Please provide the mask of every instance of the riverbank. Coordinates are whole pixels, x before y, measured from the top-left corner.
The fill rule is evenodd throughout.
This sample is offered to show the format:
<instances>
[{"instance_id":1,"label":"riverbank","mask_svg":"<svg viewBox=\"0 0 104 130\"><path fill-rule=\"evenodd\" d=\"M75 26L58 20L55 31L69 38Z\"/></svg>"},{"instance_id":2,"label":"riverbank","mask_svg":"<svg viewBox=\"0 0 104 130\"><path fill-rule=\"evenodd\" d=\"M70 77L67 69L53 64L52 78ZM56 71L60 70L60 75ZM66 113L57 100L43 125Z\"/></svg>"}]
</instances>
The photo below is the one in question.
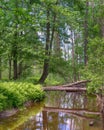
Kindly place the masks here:
<instances>
[{"instance_id":1,"label":"riverbank","mask_svg":"<svg viewBox=\"0 0 104 130\"><path fill-rule=\"evenodd\" d=\"M0 114L2 115L6 113L7 113L7 116L10 115L17 113L19 108L23 106L27 107L28 106L31 104L30 101L33 102L39 102L43 100L45 96L44 91L43 93L42 86L40 85L34 85L30 83L14 82L0 82Z\"/></svg>"}]
</instances>

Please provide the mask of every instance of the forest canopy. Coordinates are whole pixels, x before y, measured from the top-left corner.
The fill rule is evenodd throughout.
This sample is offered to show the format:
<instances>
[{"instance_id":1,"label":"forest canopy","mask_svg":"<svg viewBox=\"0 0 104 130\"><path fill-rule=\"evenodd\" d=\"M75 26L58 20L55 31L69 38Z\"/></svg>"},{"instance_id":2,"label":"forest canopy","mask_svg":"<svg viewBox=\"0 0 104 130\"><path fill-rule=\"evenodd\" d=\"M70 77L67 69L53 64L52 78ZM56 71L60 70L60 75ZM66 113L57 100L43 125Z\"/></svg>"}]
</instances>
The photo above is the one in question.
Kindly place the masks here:
<instances>
[{"instance_id":1,"label":"forest canopy","mask_svg":"<svg viewBox=\"0 0 104 130\"><path fill-rule=\"evenodd\" d=\"M0 65L0 80L22 80L26 79L34 83L50 83L50 81L54 84L60 84L77 81L83 79L92 79L90 86L91 91L104 86L104 24L104 4L103 0L24 0L1 0L0 3Z\"/></svg>"}]
</instances>

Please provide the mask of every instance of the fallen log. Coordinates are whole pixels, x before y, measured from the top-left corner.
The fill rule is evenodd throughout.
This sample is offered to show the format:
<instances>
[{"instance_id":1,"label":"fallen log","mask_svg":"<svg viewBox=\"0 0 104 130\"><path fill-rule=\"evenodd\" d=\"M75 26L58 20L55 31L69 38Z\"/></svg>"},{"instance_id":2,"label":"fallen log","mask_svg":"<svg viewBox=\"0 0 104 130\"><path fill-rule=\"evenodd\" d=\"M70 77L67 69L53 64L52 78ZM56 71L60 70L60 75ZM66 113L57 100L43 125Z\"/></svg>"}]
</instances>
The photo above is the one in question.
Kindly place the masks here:
<instances>
[{"instance_id":1,"label":"fallen log","mask_svg":"<svg viewBox=\"0 0 104 130\"><path fill-rule=\"evenodd\" d=\"M97 112L90 111L85 109L68 109L64 108L50 107L45 107L44 106L43 111L52 112L58 112L71 113L85 114L99 115L101 114L101 113L97 111Z\"/></svg>"},{"instance_id":2,"label":"fallen log","mask_svg":"<svg viewBox=\"0 0 104 130\"><path fill-rule=\"evenodd\" d=\"M79 81L72 83L64 85L61 86L65 87L74 87L84 85L88 82L92 82L89 80L81 80L83 81Z\"/></svg>"},{"instance_id":3,"label":"fallen log","mask_svg":"<svg viewBox=\"0 0 104 130\"><path fill-rule=\"evenodd\" d=\"M62 91L75 92L86 91L88 89L84 88L72 87L44 87L43 90L46 91Z\"/></svg>"},{"instance_id":4,"label":"fallen log","mask_svg":"<svg viewBox=\"0 0 104 130\"><path fill-rule=\"evenodd\" d=\"M92 120L96 118L92 116L93 117L86 116L81 114L75 113L70 113L71 115L76 117L79 118L83 119ZM99 115L100 115L100 114L99 113ZM98 116L98 115L97 114L97 116Z\"/></svg>"},{"instance_id":5,"label":"fallen log","mask_svg":"<svg viewBox=\"0 0 104 130\"><path fill-rule=\"evenodd\" d=\"M90 82L90 80L81 80L83 81L78 81L73 83L62 85L57 86L53 86L47 87L43 89L46 90L46 88L53 88L53 89L56 88L61 87L59 88L64 87L64 88L67 87L75 87L73 88L78 87L85 86L84 84L87 84L85 83ZM83 88L84 87L82 87L82 88ZM47 90L48 90L49 89L47 89Z\"/></svg>"}]
</instances>

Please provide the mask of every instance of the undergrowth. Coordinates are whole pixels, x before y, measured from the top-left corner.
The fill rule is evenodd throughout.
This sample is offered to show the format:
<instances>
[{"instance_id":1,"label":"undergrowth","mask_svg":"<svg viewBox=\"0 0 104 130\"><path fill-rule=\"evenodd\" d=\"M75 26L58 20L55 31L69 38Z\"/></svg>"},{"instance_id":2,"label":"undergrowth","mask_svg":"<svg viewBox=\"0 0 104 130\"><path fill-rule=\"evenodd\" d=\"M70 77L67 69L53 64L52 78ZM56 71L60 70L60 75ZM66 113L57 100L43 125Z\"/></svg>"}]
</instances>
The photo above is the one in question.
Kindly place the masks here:
<instances>
[{"instance_id":1,"label":"undergrowth","mask_svg":"<svg viewBox=\"0 0 104 130\"><path fill-rule=\"evenodd\" d=\"M20 107L21 106L26 102L31 100L35 102L43 100L45 94L44 93L41 87L41 85L34 85L31 83L13 82L0 82L0 111L7 109Z\"/></svg>"}]
</instances>

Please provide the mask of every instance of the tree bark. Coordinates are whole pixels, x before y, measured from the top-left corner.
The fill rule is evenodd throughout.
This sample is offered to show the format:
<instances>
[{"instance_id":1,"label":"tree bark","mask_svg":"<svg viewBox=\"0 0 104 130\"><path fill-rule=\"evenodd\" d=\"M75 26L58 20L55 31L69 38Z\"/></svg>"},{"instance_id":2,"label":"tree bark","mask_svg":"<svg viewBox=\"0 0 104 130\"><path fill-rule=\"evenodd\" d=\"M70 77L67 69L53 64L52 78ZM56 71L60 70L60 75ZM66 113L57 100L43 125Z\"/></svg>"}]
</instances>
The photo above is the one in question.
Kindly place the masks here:
<instances>
[{"instance_id":1,"label":"tree bark","mask_svg":"<svg viewBox=\"0 0 104 130\"><path fill-rule=\"evenodd\" d=\"M86 10L85 15L84 28L84 63L86 67L88 60L87 50L88 46L88 44L87 46L88 42L88 10L89 4L88 0L86 0Z\"/></svg>"},{"instance_id":2,"label":"tree bark","mask_svg":"<svg viewBox=\"0 0 104 130\"><path fill-rule=\"evenodd\" d=\"M12 73L11 75L12 67L12 61L10 57L9 59L9 80L11 79Z\"/></svg>"},{"instance_id":3,"label":"tree bark","mask_svg":"<svg viewBox=\"0 0 104 130\"><path fill-rule=\"evenodd\" d=\"M18 72L17 74L18 68L17 69L18 66L17 60L18 52L17 48L19 47L17 47L18 41L17 43L18 37L18 29L17 31L18 25L18 12L17 14L18 8L18 1L16 1L15 4L16 9L15 20L16 23L15 27L14 38L15 40L12 47L13 51L12 50L13 56L13 71L14 75L13 79L16 80L18 77Z\"/></svg>"},{"instance_id":4,"label":"tree bark","mask_svg":"<svg viewBox=\"0 0 104 130\"><path fill-rule=\"evenodd\" d=\"M100 13L101 11L100 24L101 35L104 39L104 18L102 9L101 7ZM104 6L104 1L102 0L100 0L100 6Z\"/></svg>"},{"instance_id":5,"label":"tree bark","mask_svg":"<svg viewBox=\"0 0 104 130\"><path fill-rule=\"evenodd\" d=\"M72 64L73 68L72 66L73 70L73 81L76 81L77 80L76 76L76 72L75 59L75 54L74 41L75 41L74 37L74 33L71 29L71 36L72 48Z\"/></svg>"},{"instance_id":6,"label":"tree bark","mask_svg":"<svg viewBox=\"0 0 104 130\"><path fill-rule=\"evenodd\" d=\"M22 61L21 61L18 66L18 77L20 77L21 76L23 67L22 66Z\"/></svg>"},{"instance_id":7,"label":"tree bark","mask_svg":"<svg viewBox=\"0 0 104 130\"><path fill-rule=\"evenodd\" d=\"M86 92L87 89L86 88L72 87L44 87L43 90L46 91L61 91L74 92Z\"/></svg>"},{"instance_id":8,"label":"tree bark","mask_svg":"<svg viewBox=\"0 0 104 130\"><path fill-rule=\"evenodd\" d=\"M54 48L55 52L55 56L58 57L60 56L60 39L58 31L56 31L55 34L55 44Z\"/></svg>"},{"instance_id":9,"label":"tree bark","mask_svg":"<svg viewBox=\"0 0 104 130\"><path fill-rule=\"evenodd\" d=\"M1 55L0 58L0 81L2 78L2 64Z\"/></svg>"},{"instance_id":10,"label":"tree bark","mask_svg":"<svg viewBox=\"0 0 104 130\"><path fill-rule=\"evenodd\" d=\"M44 61L43 72L40 79L39 78L39 83L43 83L47 77L48 76L49 62L49 51L50 37L50 21L49 20L50 12L48 8L47 13L47 19L46 32L46 40L45 53L45 57Z\"/></svg>"},{"instance_id":11,"label":"tree bark","mask_svg":"<svg viewBox=\"0 0 104 130\"><path fill-rule=\"evenodd\" d=\"M17 73L17 45L14 45L13 48L13 71L14 75L13 79L16 80L18 76Z\"/></svg>"},{"instance_id":12,"label":"tree bark","mask_svg":"<svg viewBox=\"0 0 104 130\"><path fill-rule=\"evenodd\" d=\"M46 33L46 41L45 52L45 56L43 68L43 72L39 80L39 83L44 83L44 82L47 77L49 73L49 63L52 49L52 45L54 36L55 28L56 14L57 13L54 13L53 22L54 24L52 30L51 39L50 36L50 20L49 22L50 12L48 8L47 11L47 18Z\"/></svg>"}]
</instances>

